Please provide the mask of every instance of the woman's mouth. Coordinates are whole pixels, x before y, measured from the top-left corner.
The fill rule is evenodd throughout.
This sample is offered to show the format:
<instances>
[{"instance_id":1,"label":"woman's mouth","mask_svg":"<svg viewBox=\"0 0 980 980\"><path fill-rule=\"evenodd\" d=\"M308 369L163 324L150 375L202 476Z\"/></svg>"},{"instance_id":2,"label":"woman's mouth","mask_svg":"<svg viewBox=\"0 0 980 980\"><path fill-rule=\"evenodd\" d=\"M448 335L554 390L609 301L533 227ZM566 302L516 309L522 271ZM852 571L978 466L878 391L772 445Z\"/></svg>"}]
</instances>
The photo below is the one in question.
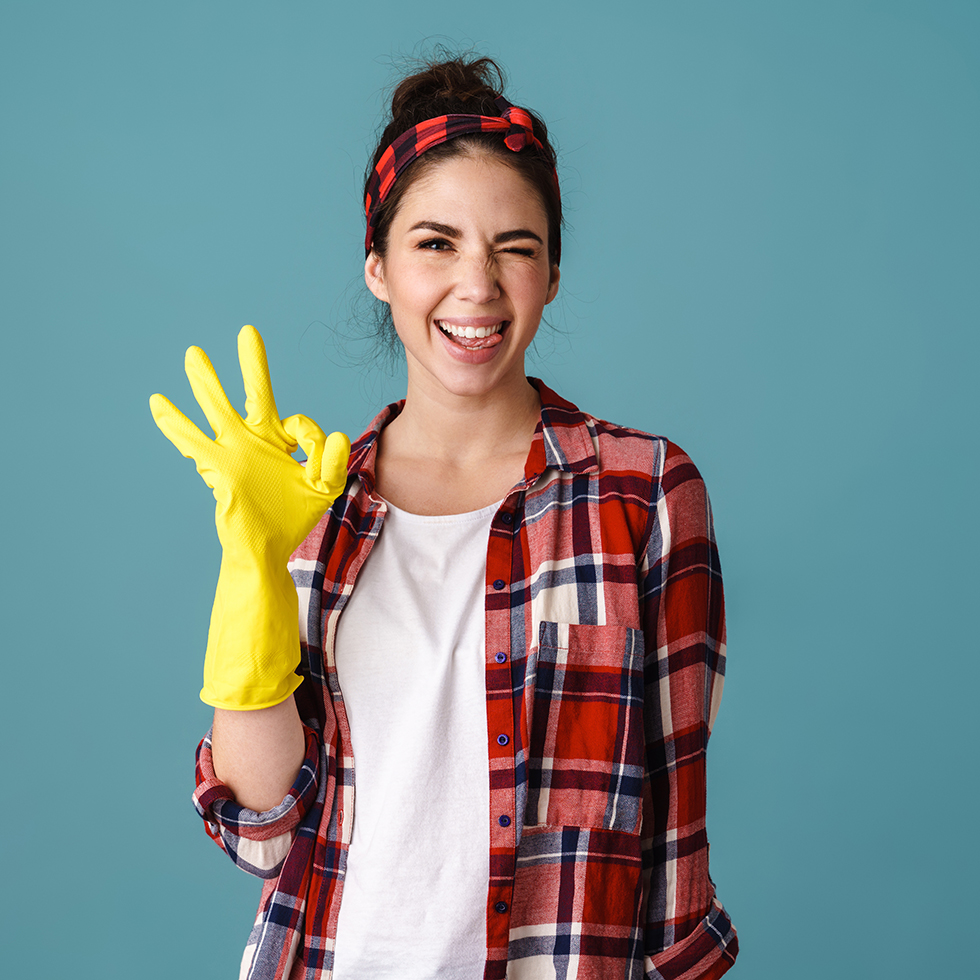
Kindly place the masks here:
<instances>
[{"instance_id":1,"label":"woman's mouth","mask_svg":"<svg viewBox=\"0 0 980 980\"><path fill-rule=\"evenodd\" d=\"M467 350L476 350L490 348L500 343L503 339L502 334L510 322L505 320L488 325L475 326L471 325L460 325L436 319L436 324L443 333L447 335L453 343Z\"/></svg>"}]
</instances>

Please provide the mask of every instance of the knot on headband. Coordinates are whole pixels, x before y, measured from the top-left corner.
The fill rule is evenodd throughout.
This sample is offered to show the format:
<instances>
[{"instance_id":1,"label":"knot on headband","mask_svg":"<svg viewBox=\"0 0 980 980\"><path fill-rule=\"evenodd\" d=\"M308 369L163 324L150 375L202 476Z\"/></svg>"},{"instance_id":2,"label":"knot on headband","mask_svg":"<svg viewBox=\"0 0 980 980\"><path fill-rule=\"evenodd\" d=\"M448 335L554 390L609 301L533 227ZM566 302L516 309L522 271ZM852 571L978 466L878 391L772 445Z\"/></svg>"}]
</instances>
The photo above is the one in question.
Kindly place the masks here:
<instances>
[{"instance_id":1,"label":"knot on headband","mask_svg":"<svg viewBox=\"0 0 980 980\"><path fill-rule=\"evenodd\" d=\"M530 115L522 108L511 106L504 110L500 118L506 120L509 124L504 142L509 149L515 152L519 152L529 145L541 147L541 142L534 134L532 121Z\"/></svg>"},{"instance_id":2,"label":"knot on headband","mask_svg":"<svg viewBox=\"0 0 980 980\"><path fill-rule=\"evenodd\" d=\"M502 115L495 117L472 114L449 114L426 120L411 128L397 138L382 154L369 180L365 201L367 223L365 250L370 253L374 234L377 210L386 198L399 174L428 149L464 134L483 132L506 132L504 143L512 152L519 152L529 146L543 148L541 141L534 135L532 118L526 110L513 106L501 96L495 100Z\"/></svg>"}]
</instances>

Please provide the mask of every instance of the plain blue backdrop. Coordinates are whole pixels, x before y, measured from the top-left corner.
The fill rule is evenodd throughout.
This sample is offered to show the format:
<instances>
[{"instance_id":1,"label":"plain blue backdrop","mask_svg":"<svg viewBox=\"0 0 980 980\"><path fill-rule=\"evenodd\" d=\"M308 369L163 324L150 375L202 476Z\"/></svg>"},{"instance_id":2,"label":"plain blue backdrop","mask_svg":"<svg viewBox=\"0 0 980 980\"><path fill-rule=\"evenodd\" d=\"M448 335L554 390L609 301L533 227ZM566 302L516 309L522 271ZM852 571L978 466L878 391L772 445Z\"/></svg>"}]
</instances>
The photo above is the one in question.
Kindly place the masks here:
<instances>
[{"instance_id":1,"label":"plain blue backdrop","mask_svg":"<svg viewBox=\"0 0 980 980\"><path fill-rule=\"evenodd\" d=\"M383 101L403 59L440 41L494 55L509 69L512 99L542 112L558 141L568 221L561 290L529 370L594 414L672 437L696 459L712 495L729 605L729 678L710 753L709 816L713 877L740 933L742 953L732 975L759 980L975 976L972 904L977 868L977 392L980 195L980 5L970 0L647 0L643 2L246 2L7 2L0 7L3 497L3 967L6 976L95 978L234 977L260 889L207 841L189 802L194 747L210 720L197 695L218 555L209 491L153 425L145 401L156 390L191 410L181 355L199 343L237 393L236 330L252 322L265 334L280 408L357 435L404 380L352 361L370 350L350 320L362 294L361 177Z\"/></svg>"}]
</instances>

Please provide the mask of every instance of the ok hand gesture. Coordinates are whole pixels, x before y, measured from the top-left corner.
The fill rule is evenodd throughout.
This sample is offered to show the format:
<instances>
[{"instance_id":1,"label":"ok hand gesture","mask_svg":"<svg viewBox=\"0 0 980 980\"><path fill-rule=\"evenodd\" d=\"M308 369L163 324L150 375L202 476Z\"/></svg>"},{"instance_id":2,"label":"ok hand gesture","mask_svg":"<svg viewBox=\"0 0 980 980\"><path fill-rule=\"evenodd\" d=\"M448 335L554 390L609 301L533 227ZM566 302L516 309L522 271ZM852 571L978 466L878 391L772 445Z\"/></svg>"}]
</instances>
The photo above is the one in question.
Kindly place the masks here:
<instances>
[{"instance_id":1,"label":"ok hand gesture","mask_svg":"<svg viewBox=\"0 0 980 980\"><path fill-rule=\"evenodd\" d=\"M327 437L315 423L301 414L280 421L272 389L264 345L256 328L246 325L238 336L239 357L246 394L245 419L232 407L205 352L194 346L186 352L185 369L194 394L215 433L211 440L166 398L158 393L150 398L151 413L160 429L184 456L194 459L199 472L217 500L215 519L223 554L206 656L203 700L223 708L262 708L284 700L301 681L292 672L299 658L296 594L286 568L286 561L345 487L349 440L340 432ZM309 456L305 466L291 457L300 445Z\"/></svg>"}]
</instances>

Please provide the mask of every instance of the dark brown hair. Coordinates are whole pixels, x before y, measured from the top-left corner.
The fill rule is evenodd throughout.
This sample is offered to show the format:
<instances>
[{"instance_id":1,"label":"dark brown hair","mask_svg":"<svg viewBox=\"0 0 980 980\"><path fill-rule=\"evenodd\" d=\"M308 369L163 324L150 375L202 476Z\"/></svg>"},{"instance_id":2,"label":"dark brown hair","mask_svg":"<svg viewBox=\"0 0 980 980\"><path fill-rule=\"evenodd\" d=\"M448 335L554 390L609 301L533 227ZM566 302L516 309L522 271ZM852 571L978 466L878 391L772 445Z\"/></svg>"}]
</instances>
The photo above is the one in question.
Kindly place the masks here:
<instances>
[{"instance_id":1,"label":"dark brown hair","mask_svg":"<svg viewBox=\"0 0 980 980\"><path fill-rule=\"evenodd\" d=\"M382 134L365 176L365 196L371 174L386 149L398 136L425 120L448 114L500 115L495 99L503 94L504 78L501 68L488 56L468 60L460 56L445 60L424 62L424 69L403 79L394 90L391 103L391 117ZM540 194L548 222L548 250L551 263L558 264L560 258L562 217L560 195L555 180L556 157L543 120L522 105L532 118L534 134L543 147L530 146L518 152L510 151L504 144L505 133L481 133L465 134L438 145L427 151L400 174L384 202L378 207L372 248L384 259L390 226L406 190L434 163L476 149L496 155L522 175Z\"/></svg>"}]
</instances>

